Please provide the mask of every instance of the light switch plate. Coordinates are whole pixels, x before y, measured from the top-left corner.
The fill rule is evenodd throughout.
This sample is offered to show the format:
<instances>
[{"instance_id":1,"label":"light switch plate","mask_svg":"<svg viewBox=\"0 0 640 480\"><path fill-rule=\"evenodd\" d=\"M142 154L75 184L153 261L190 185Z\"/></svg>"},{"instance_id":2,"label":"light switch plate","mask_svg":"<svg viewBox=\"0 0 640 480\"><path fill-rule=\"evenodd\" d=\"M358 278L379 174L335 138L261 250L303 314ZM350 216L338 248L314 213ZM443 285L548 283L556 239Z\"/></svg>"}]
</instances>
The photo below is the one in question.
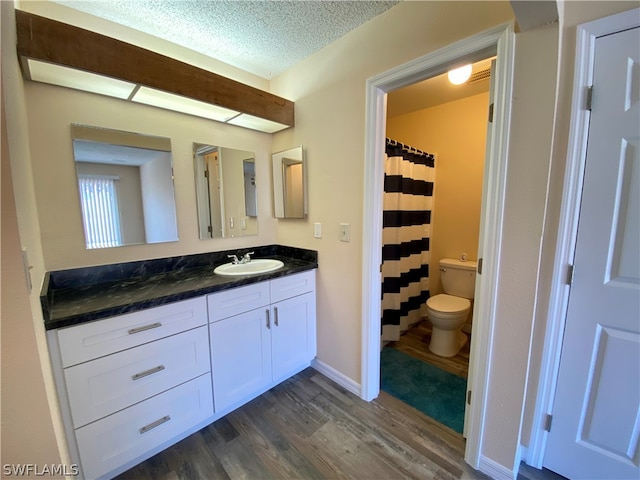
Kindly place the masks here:
<instances>
[{"instance_id":1,"label":"light switch plate","mask_svg":"<svg viewBox=\"0 0 640 480\"><path fill-rule=\"evenodd\" d=\"M350 240L350 224L346 223L340 223L340 241L345 242L349 242Z\"/></svg>"},{"instance_id":2,"label":"light switch plate","mask_svg":"<svg viewBox=\"0 0 640 480\"><path fill-rule=\"evenodd\" d=\"M321 238L322 236L322 228L321 223L317 222L315 223L314 224L314 237L317 238Z\"/></svg>"}]
</instances>

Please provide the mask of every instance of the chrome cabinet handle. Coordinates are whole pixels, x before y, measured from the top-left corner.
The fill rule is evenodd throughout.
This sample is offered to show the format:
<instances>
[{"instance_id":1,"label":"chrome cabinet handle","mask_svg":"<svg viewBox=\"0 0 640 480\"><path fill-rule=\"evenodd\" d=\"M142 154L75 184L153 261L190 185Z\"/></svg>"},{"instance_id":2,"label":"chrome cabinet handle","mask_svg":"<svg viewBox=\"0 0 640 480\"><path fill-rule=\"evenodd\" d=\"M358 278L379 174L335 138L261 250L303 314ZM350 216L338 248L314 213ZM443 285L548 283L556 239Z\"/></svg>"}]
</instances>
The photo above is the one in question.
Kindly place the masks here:
<instances>
[{"instance_id":1,"label":"chrome cabinet handle","mask_svg":"<svg viewBox=\"0 0 640 480\"><path fill-rule=\"evenodd\" d=\"M139 429L139 433L142 434L146 433L155 428L171 420L171 416L167 415L163 417Z\"/></svg>"},{"instance_id":2,"label":"chrome cabinet handle","mask_svg":"<svg viewBox=\"0 0 640 480\"><path fill-rule=\"evenodd\" d=\"M275 316L274 320L275 326L278 326L278 311L277 307L274 307L274 316Z\"/></svg>"},{"instance_id":3,"label":"chrome cabinet handle","mask_svg":"<svg viewBox=\"0 0 640 480\"><path fill-rule=\"evenodd\" d=\"M270 313L269 309L267 309L265 310L266 314L266 326L269 330L270 328Z\"/></svg>"},{"instance_id":4,"label":"chrome cabinet handle","mask_svg":"<svg viewBox=\"0 0 640 480\"><path fill-rule=\"evenodd\" d=\"M138 380L145 377L159 372L165 369L165 365L159 365L155 367L150 369L136 374L131 377L133 381Z\"/></svg>"},{"instance_id":5,"label":"chrome cabinet handle","mask_svg":"<svg viewBox=\"0 0 640 480\"><path fill-rule=\"evenodd\" d=\"M157 322L150 324L140 327L133 328L128 330L128 334L134 334L142 332L148 330L160 327L162 326L162 322Z\"/></svg>"}]
</instances>

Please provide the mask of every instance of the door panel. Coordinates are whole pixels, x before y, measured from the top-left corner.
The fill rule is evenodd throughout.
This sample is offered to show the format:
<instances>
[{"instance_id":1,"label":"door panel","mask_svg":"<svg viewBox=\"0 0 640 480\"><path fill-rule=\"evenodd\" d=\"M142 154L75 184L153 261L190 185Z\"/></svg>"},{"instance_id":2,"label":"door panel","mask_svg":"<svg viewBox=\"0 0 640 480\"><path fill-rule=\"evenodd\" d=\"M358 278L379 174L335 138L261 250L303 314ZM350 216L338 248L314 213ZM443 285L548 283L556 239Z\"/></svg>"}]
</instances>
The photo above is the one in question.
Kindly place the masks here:
<instances>
[{"instance_id":1,"label":"door panel","mask_svg":"<svg viewBox=\"0 0 640 480\"><path fill-rule=\"evenodd\" d=\"M640 428L640 166L638 145L640 138L640 107L638 103L638 67L640 63L640 27L595 39L593 100L574 262L574 277L570 293L552 425L547 442L544 466L569 478L640 478L640 452L638 444Z\"/></svg>"}]
</instances>

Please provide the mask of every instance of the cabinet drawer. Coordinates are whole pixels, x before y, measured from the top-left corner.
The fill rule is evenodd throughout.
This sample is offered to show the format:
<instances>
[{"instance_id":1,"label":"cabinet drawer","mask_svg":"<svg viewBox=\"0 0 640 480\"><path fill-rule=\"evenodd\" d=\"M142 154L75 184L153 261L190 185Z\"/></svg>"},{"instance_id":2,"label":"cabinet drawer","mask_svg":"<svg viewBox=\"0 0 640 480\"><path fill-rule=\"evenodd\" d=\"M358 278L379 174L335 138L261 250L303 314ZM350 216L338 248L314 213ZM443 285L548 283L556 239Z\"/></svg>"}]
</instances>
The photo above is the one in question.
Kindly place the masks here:
<instances>
[{"instance_id":1,"label":"cabinet drawer","mask_svg":"<svg viewBox=\"0 0 640 480\"><path fill-rule=\"evenodd\" d=\"M210 371L209 339L207 325L198 328L121 352L68 368L64 371L74 427L77 428L148 398Z\"/></svg>"},{"instance_id":2,"label":"cabinet drawer","mask_svg":"<svg viewBox=\"0 0 640 480\"><path fill-rule=\"evenodd\" d=\"M207 299L209 316L209 322L212 322L262 307L267 306L270 302L269 291L269 282L258 283L232 289L208 295Z\"/></svg>"},{"instance_id":3,"label":"cabinet drawer","mask_svg":"<svg viewBox=\"0 0 640 480\"><path fill-rule=\"evenodd\" d=\"M175 334L203 325L207 325L206 300L200 297L166 305L76 326L60 329L58 335L63 367L67 367Z\"/></svg>"},{"instance_id":4,"label":"cabinet drawer","mask_svg":"<svg viewBox=\"0 0 640 480\"><path fill-rule=\"evenodd\" d=\"M195 379L103 419L76 430L76 436L85 478L94 479L106 474L197 425L213 415L211 379L210 375L204 375Z\"/></svg>"},{"instance_id":5,"label":"cabinet drawer","mask_svg":"<svg viewBox=\"0 0 640 480\"><path fill-rule=\"evenodd\" d=\"M302 273L281 277L271 280L270 285L270 297L271 303L275 303L285 299L306 293L315 290L315 270L311 270Z\"/></svg>"}]
</instances>

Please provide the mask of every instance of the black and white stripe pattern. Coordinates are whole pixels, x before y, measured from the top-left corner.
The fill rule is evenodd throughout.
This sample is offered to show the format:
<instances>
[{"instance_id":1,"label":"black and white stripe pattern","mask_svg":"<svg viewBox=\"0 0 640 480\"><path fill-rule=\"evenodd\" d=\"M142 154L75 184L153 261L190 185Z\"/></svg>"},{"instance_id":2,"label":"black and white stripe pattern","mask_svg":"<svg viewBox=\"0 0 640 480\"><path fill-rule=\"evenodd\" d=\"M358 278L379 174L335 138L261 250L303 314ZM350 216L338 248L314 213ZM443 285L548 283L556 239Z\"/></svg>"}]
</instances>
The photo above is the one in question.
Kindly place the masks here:
<instances>
[{"instance_id":1,"label":"black and white stripe pattern","mask_svg":"<svg viewBox=\"0 0 640 480\"><path fill-rule=\"evenodd\" d=\"M387 138L386 149L383 210L382 321L382 341L397 341L400 335L425 314L425 304L429 296L429 250L434 174L434 155L423 152Z\"/></svg>"}]
</instances>

